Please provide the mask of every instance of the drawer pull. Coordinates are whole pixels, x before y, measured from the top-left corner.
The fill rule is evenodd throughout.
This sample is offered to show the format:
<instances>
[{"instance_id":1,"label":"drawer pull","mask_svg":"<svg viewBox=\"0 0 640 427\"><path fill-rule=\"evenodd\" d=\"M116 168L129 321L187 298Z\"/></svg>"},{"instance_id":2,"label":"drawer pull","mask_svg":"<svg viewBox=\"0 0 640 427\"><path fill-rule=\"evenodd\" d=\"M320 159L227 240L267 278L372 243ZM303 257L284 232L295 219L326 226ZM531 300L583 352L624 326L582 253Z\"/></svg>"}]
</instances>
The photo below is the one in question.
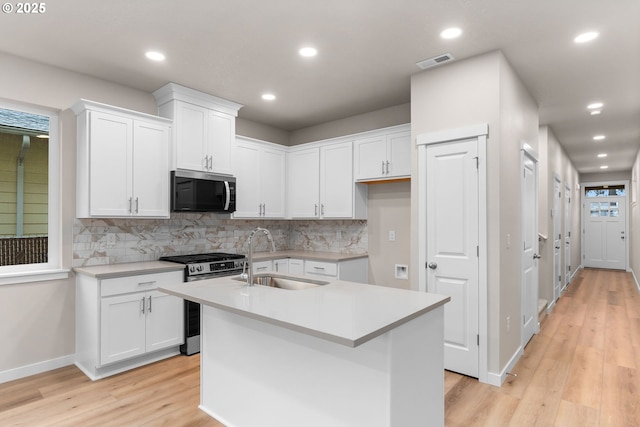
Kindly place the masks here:
<instances>
[{"instance_id":1,"label":"drawer pull","mask_svg":"<svg viewBox=\"0 0 640 427\"><path fill-rule=\"evenodd\" d=\"M314 266L314 269L319 270L325 270L325 268L323 267Z\"/></svg>"},{"instance_id":2,"label":"drawer pull","mask_svg":"<svg viewBox=\"0 0 640 427\"><path fill-rule=\"evenodd\" d=\"M145 300L144 296L141 300L141 313L144 314L145 314Z\"/></svg>"},{"instance_id":3,"label":"drawer pull","mask_svg":"<svg viewBox=\"0 0 640 427\"><path fill-rule=\"evenodd\" d=\"M148 298L149 302L148 311L150 314L152 311L152 296L149 296Z\"/></svg>"},{"instance_id":4,"label":"drawer pull","mask_svg":"<svg viewBox=\"0 0 640 427\"><path fill-rule=\"evenodd\" d=\"M258 271L262 271L267 269L267 267L257 267L256 270Z\"/></svg>"},{"instance_id":5,"label":"drawer pull","mask_svg":"<svg viewBox=\"0 0 640 427\"><path fill-rule=\"evenodd\" d=\"M140 282L139 281L138 286L148 286L156 284L156 281L148 281L146 282Z\"/></svg>"}]
</instances>

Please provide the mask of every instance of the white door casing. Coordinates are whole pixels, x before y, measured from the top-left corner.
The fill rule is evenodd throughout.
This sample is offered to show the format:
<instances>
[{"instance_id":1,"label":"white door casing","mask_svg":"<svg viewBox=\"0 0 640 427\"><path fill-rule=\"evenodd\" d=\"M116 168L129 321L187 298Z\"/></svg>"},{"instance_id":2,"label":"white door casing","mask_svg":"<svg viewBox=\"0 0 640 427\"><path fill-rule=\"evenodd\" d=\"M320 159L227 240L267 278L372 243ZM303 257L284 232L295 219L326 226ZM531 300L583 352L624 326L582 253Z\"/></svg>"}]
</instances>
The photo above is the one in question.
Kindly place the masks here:
<instances>
[{"instance_id":1,"label":"white door casing","mask_svg":"<svg viewBox=\"0 0 640 427\"><path fill-rule=\"evenodd\" d=\"M562 285L561 251L562 247L561 210L561 200L562 196L561 189L561 182L559 177L555 176L554 181L553 208L552 214L553 224L553 239L554 251L553 266L554 275L553 279L554 287L553 300L549 307L553 306L560 296Z\"/></svg>"},{"instance_id":2,"label":"white door casing","mask_svg":"<svg viewBox=\"0 0 640 427\"><path fill-rule=\"evenodd\" d=\"M571 278L571 244L571 190L568 184L565 184L564 217L564 285L563 289L567 287Z\"/></svg>"},{"instance_id":3,"label":"white door casing","mask_svg":"<svg viewBox=\"0 0 640 427\"><path fill-rule=\"evenodd\" d=\"M594 197L585 197L583 190L582 202L583 212L583 229L584 233L583 246L583 263L585 267L615 269L626 270L628 265L628 241L627 190L624 196ZM628 183L624 182L625 191L628 187ZM583 189L590 186L584 184ZM622 182L608 184L623 184Z\"/></svg>"},{"instance_id":4,"label":"white door casing","mask_svg":"<svg viewBox=\"0 0 640 427\"><path fill-rule=\"evenodd\" d=\"M539 329L537 308L538 304L538 261L539 257L538 250L538 237L537 214L538 199L537 190L537 155L524 143L521 160L522 175L522 241L523 239L521 286L521 308L522 312L521 333L521 343L522 349Z\"/></svg>"},{"instance_id":5,"label":"white door casing","mask_svg":"<svg viewBox=\"0 0 640 427\"><path fill-rule=\"evenodd\" d=\"M471 127L418 136L419 162L418 172L419 212L419 261L424 267L419 269L419 290L451 295L451 301L445 305L445 369L476 377L483 382L488 382L487 349L486 217L486 145L487 125Z\"/></svg>"}]
</instances>

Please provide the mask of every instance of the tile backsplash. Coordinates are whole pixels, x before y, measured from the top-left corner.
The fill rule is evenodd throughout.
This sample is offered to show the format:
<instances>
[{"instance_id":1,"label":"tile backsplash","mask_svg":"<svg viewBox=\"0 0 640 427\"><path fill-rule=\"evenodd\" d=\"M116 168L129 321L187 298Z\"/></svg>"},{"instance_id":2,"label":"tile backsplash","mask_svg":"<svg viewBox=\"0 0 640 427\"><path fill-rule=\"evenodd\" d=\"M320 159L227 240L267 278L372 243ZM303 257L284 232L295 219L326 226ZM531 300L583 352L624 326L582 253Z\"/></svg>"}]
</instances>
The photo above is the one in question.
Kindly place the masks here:
<instances>
[{"instance_id":1,"label":"tile backsplash","mask_svg":"<svg viewBox=\"0 0 640 427\"><path fill-rule=\"evenodd\" d=\"M214 214L180 214L172 214L171 219L75 219L73 231L73 267L154 260L166 255L213 252L246 253L249 233L256 227L263 227L269 229L273 237L277 250L305 250L357 254L366 253L368 247L367 222L363 220L324 220L320 221L280 220L243 220L231 219ZM255 251L267 251L271 248L266 238L261 238L255 242Z\"/></svg>"}]
</instances>

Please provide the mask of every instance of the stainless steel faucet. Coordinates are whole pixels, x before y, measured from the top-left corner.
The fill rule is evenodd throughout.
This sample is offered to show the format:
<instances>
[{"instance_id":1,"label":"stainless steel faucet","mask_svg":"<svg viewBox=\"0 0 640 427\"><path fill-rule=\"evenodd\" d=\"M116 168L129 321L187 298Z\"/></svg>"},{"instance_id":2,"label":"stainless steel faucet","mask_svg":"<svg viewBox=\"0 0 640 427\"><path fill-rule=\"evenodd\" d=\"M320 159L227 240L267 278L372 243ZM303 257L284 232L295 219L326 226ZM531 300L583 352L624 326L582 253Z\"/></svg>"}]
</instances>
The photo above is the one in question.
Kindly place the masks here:
<instances>
[{"instance_id":1,"label":"stainless steel faucet","mask_svg":"<svg viewBox=\"0 0 640 427\"><path fill-rule=\"evenodd\" d=\"M275 253L275 245L271 234L269 230L264 228L256 227L250 234L248 238L248 265L247 286L254 286L253 279L253 239L256 234L265 234L271 244L271 251Z\"/></svg>"}]
</instances>

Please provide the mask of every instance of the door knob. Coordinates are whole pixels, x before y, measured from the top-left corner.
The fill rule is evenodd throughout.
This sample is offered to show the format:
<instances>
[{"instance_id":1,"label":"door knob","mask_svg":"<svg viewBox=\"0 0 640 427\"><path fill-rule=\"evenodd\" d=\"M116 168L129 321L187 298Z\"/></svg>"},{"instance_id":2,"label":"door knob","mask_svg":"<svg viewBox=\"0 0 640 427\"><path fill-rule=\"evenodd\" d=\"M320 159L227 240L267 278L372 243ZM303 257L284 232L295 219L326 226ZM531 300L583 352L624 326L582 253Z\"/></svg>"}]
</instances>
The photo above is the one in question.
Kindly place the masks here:
<instances>
[{"instance_id":1,"label":"door knob","mask_svg":"<svg viewBox=\"0 0 640 427\"><path fill-rule=\"evenodd\" d=\"M560 246L555 246L555 249L560 249Z\"/></svg>"},{"instance_id":2,"label":"door knob","mask_svg":"<svg viewBox=\"0 0 640 427\"><path fill-rule=\"evenodd\" d=\"M429 268L432 269L436 269L437 267L437 263L433 262L430 262L428 265Z\"/></svg>"},{"instance_id":3,"label":"door knob","mask_svg":"<svg viewBox=\"0 0 640 427\"><path fill-rule=\"evenodd\" d=\"M539 255L534 253L533 258L534 259L539 259L542 257Z\"/></svg>"}]
</instances>

